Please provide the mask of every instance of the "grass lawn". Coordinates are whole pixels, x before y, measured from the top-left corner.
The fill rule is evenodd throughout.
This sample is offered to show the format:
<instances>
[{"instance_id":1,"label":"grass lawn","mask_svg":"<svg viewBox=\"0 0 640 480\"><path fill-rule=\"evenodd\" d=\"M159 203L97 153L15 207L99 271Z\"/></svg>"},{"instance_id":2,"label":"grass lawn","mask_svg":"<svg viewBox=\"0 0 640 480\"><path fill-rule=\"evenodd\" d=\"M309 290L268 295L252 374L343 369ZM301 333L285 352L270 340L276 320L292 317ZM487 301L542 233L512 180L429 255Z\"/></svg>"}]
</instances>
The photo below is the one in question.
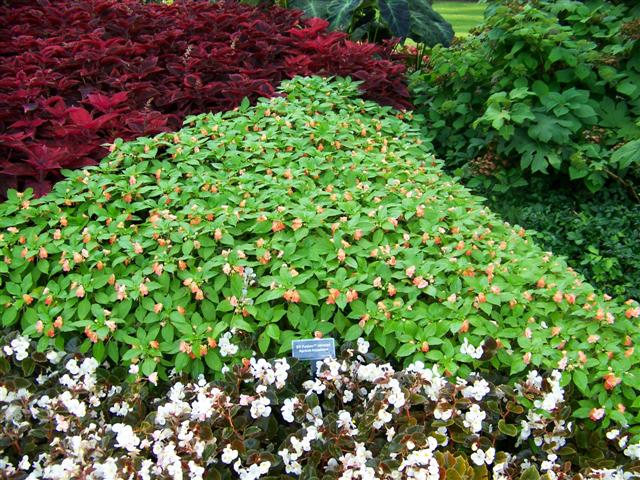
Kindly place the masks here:
<instances>
[{"instance_id":1,"label":"grass lawn","mask_svg":"<svg viewBox=\"0 0 640 480\"><path fill-rule=\"evenodd\" d=\"M444 17L447 21L451 23L457 36L466 36L471 28L475 27L482 21L483 15L486 5L477 3L449 1L439 1L435 0L433 4L434 9Z\"/></svg>"}]
</instances>

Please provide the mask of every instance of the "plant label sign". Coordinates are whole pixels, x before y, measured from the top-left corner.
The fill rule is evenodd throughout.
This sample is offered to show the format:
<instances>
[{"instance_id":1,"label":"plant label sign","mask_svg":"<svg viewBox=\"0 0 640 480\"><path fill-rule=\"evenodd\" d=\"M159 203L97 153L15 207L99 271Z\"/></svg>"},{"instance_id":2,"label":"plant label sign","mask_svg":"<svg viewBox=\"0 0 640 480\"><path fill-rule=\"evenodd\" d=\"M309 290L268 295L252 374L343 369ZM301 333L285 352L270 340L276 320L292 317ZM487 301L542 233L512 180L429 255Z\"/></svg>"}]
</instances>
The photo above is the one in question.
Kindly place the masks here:
<instances>
[{"instance_id":1,"label":"plant label sign","mask_svg":"<svg viewBox=\"0 0 640 480\"><path fill-rule=\"evenodd\" d=\"M292 340L292 356L300 360L312 361L312 375L315 376L318 364L326 358L335 358L335 340L332 338L325 338L321 339L314 339Z\"/></svg>"}]
</instances>

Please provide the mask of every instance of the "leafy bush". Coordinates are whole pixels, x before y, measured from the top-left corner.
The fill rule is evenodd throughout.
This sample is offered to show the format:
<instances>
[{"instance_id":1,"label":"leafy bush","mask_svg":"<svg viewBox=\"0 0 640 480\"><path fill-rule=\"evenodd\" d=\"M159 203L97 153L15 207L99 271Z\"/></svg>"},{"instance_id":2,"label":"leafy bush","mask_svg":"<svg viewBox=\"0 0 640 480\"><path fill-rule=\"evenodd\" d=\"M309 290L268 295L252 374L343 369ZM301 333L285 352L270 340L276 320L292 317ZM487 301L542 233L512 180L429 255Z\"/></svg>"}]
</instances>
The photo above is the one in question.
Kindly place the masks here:
<instances>
[{"instance_id":1,"label":"leafy bush","mask_svg":"<svg viewBox=\"0 0 640 480\"><path fill-rule=\"evenodd\" d=\"M640 444L630 443L628 434L612 429L600 436L567 422L559 371L553 371L546 379L533 370L517 387L494 385L478 376L453 381L443 377L436 366L428 368L417 362L401 372L371 360L370 356L347 348L338 360L324 360L317 380L306 380L309 371L282 358L273 362L252 358L229 372L222 382L209 383L203 378L193 383L173 377L170 389L153 387L150 383L130 375L121 369L111 370L90 358L52 352L28 356L29 340L15 336L0 354L0 429L4 441L0 445L0 464L5 478L72 478L103 479L130 478L214 479L303 478L343 479L446 478L464 479L493 478L539 478L538 470L550 478L623 478L623 465L632 470L640 456ZM366 352L366 344L359 342L359 351Z\"/></svg>"},{"instance_id":2,"label":"leafy bush","mask_svg":"<svg viewBox=\"0 0 640 480\"><path fill-rule=\"evenodd\" d=\"M448 49L436 47L429 51L430 61L425 70L414 74L411 83L417 109L427 116L436 150L452 168L466 166L466 174L496 176L506 186L522 185L523 175L530 173L555 173L573 180L579 179L592 191L599 190L608 180L615 179L634 191L640 169L640 6L635 1L620 5L609 1L498 0L490 5L481 31Z\"/></svg>"},{"instance_id":3,"label":"leafy bush","mask_svg":"<svg viewBox=\"0 0 640 480\"><path fill-rule=\"evenodd\" d=\"M560 188L551 186L546 182L535 182L530 188L511 191L507 194L497 193L488 196L491 209L513 224L519 224L536 231L529 234L542 247L555 253L568 257L568 263L602 291L627 298L640 298L640 259L637 254L640 243L640 207L637 203L630 201L626 192L619 188L608 187L594 194L571 191L570 187Z\"/></svg>"},{"instance_id":4,"label":"leafy bush","mask_svg":"<svg viewBox=\"0 0 640 480\"><path fill-rule=\"evenodd\" d=\"M183 130L125 143L118 140L100 167L74 172L42 200L11 191L9 200L0 206L0 259L0 303L6 306L0 320L6 326L17 325L44 350L51 345L62 351L73 338L85 337L80 350L127 365L137 359L144 374L165 377L172 367L198 376L206 367L219 372L223 356L238 361L255 349L269 356L287 353L293 339L329 334L343 342L366 336L379 356L403 360L439 362L449 374L465 377L475 368L515 377L529 365L545 370L561 368L577 390L578 415L588 416L592 408L605 408L609 419L632 424L639 405L632 400L639 389L636 344L640 339L638 303L607 302L561 261L533 246L524 231L499 221L464 188L444 175L407 115L357 98L357 85L345 79L328 85L316 76L284 83L285 97L259 101L254 109L245 101L237 111L188 117ZM627 405L625 414L616 406Z\"/></svg>"},{"instance_id":5,"label":"leafy bush","mask_svg":"<svg viewBox=\"0 0 640 480\"><path fill-rule=\"evenodd\" d=\"M384 38L397 37L401 39L410 38L416 42L431 46L438 44L449 45L454 36L454 32L450 24L438 13L432 7L430 1L422 0L288 0L284 2L288 7L302 9L309 17L319 17L329 20L332 28L349 32L350 36L355 39L365 39L378 42Z\"/></svg>"},{"instance_id":6,"label":"leafy bush","mask_svg":"<svg viewBox=\"0 0 640 480\"><path fill-rule=\"evenodd\" d=\"M363 81L362 86L369 98L399 107L408 107L403 65L384 47L347 41L344 34L326 32L326 22L319 20L301 20L301 13L279 8L253 8L234 2L181 1L172 6L157 4L143 5L139 0L61 0L53 2L19 0L0 7L0 196L4 196L8 187L18 188L33 187L37 195L48 191L62 168L74 168L94 164L107 153L103 145L119 137L128 139L178 128L186 114L232 109L245 97L252 99L273 95L280 81L298 74L347 75Z\"/></svg>"}]
</instances>

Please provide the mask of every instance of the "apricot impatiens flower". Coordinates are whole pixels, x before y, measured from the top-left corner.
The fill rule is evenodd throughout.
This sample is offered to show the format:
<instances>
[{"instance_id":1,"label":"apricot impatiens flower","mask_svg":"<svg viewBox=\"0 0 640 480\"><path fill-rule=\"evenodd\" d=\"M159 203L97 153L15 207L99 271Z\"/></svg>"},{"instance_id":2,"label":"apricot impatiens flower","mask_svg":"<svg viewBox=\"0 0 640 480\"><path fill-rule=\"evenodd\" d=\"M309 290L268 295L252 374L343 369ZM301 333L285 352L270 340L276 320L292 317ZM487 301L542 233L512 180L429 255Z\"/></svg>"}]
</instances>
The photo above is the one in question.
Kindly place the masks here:
<instances>
[{"instance_id":1,"label":"apricot impatiens flower","mask_svg":"<svg viewBox=\"0 0 640 480\"><path fill-rule=\"evenodd\" d=\"M420 289L426 288L429 284L429 282L421 276L420 276L413 278L413 285Z\"/></svg>"},{"instance_id":2,"label":"apricot impatiens flower","mask_svg":"<svg viewBox=\"0 0 640 480\"><path fill-rule=\"evenodd\" d=\"M271 230L275 233L283 230L286 228L285 224L281 221L273 221Z\"/></svg>"},{"instance_id":3,"label":"apricot impatiens flower","mask_svg":"<svg viewBox=\"0 0 640 480\"><path fill-rule=\"evenodd\" d=\"M299 303L301 299L298 291L294 289L291 289L284 292L283 297L285 301L293 303Z\"/></svg>"},{"instance_id":4,"label":"apricot impatiens flower","mask_svg":"<svg viewBox=\"0 0 640 480\"><path fill-rule=\"evenodd\" d=\"M117 299L120 301L127 299L126 286L122 284L116 284L115 287L117 295Z\"/></svg>"},{"instance_id":5,"label":"apricot impatiens flower","mask_svg":"<svg viewBox=\"0 0 640 480\"><path fill-rule=\"evenodd\" d=\"M291 227L294 231L296 231L303 226L303 221L299 218L297 218L293 220Z\"/></svg>"},{"instance_id":6,"label":"apricot impatiens flower","mask_svg":"<svg viewBox=\"0 0 640 480\"><path fill-rule=\"evenodd\" d=\"M338 299L340 295L340 291L334 288L333 288L329 290L329 295L326 301L327 304L335 304L336 300Z\"/></svg>"},{"instance_id":7,"label":"apricot impatiens flower","mask_svg":"<svg viewBox=\"0 0 640 480\"><path fill-rule=\"evenodd\" d=\"M85 290L83 286L81 285L80 284L77 288L75 293L76 297L81 298L83 298L85 295Z\"/></svg>"},{"instance_id":8,"label":"apricot impatiens flower","mask_svg":"<svg viewBox=\"0 0 640 480\"><path fill-rule=\"evenodd\" d=\"M592 421L596 421L601 420L604 416L605 412L604 408L592 408L590 412L589 417Z\"/></svg>"},{"instance_id":9,"label":"apricot impatiens flower","mask_svg":"<svg viewBox=\"0 0 640 480\"><path fill-rule=\"evenodd\" d=\"M143 252L143 248L139 242L135 242L133 243L134 253L138 254L142 254Z\"/></svg>"},{"instance_id":10,"label":"apricot impatiens flower","mask_svg":"<svg viewBox=\"0 0 640 480\"><path fill-rule=\"evenodd\" d=\"M625 315L627 319L636 318L640 317L640 307L636 307L634 308L630 308L625 311Z\"/></svg>"},{"instance_id":11,"label":"apricot impatiens flower","mask_svg":"<svg viewBox=\"0 0 640 480\"><path fill-rule=\"evenodd\" d=\"M347 291L346 296L347 302L349 303L357 299L358 299L358 293L355 289L351 289Z\"/></svg>"},{"instance_id":12,"label":"apricot impatiens flower","mask_svg":"<svg viewBox=\"0 0 640 480\"><path fill-rule=\"evenodd\" d=\"M337 258L339 262L344 262L346 258L346 254L344 250L342 248L338 250L337 257Z\"/></svg>"},{"instance_id":13,"label":"apricot impatiens flower","mask_svg":"<svg viewBox=\"0 0 640 480\"><path fill-rule=\"evenodd\" d=\"M616 377L613 373L608 373L603 377L604 381L604 386L606 390L611 390L617 386L621 381L620 377Z\"/></svg>"}]
</instances>

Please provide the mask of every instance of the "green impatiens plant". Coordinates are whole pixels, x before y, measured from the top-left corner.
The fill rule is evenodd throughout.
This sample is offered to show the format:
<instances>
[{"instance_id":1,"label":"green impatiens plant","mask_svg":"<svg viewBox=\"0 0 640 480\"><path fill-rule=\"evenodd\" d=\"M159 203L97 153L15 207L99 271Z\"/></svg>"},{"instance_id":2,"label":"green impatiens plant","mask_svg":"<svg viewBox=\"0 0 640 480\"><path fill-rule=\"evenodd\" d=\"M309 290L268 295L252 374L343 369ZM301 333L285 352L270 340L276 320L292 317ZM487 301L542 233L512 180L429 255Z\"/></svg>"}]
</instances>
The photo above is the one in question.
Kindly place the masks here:
<instances>
[{"instance_id":1,"label":"green impatiens plant","mask_svg":"<svg viewBox=\"0 0 640 480\"><path fill-rule=\"evenodd\" d=\"M141 373L165 379L173 368L198 376L207 368L219 373L223 360L249 358L253 349L267 356L288 354L293 339L332 335L340 342L366 337L378 355L407 363L414 361L438 363L447 375L468 376L471 371L483 371L498 379L515 378L527 368L560 369L577 417L591 417L593 422L635 424L640 373L635 345L640 339L637 302L622 305L600 296L562 261L532 245L523 229L500 222L469 191L444 174L411 121L412 115L358 99L357 85L346 79L328 83L322 78L295 79L282 85L282 97L262 100L253 108L246 102L234 112L188 117L181 131L126 143L117 141L99 167L72 173L43 199L14 191L0 209L0 301L5 307L0 321L38 340L39 350L81 340L80 350L96 357L138 367Z\"/></svg>"}]
</instances>

